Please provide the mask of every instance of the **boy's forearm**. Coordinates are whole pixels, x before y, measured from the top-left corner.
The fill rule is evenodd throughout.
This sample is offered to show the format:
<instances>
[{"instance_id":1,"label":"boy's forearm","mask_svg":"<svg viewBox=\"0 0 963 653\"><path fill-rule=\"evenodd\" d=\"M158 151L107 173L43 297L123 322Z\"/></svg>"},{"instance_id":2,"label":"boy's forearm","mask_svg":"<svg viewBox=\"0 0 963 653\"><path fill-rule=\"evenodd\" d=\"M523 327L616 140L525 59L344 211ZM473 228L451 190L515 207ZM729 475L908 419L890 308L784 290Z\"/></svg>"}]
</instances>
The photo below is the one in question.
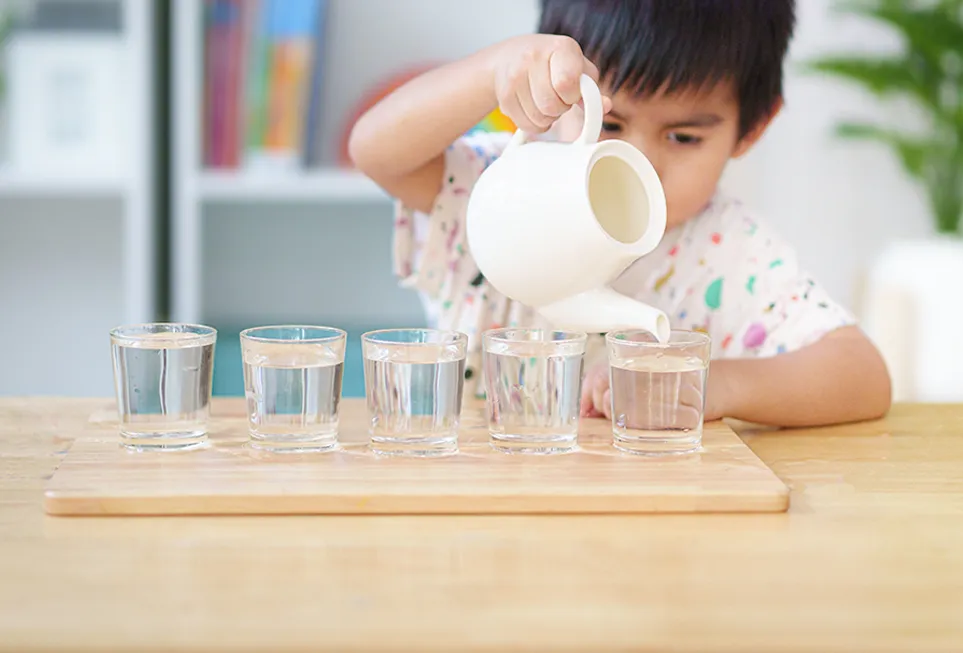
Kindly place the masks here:
<instances>
[{"instance_id":1,"label":"boy's forearm","mask_svg":"<svg viewBox=\"0 0 963 653\"><path fill-rule=\"evenodd\" d=\"M788 427L814 426L878 418L888 411L891 399L890 379L885 365L874 346L856 327L846 327L801 350L769 358L720 360L712 362L709 373L706 414L707 419L729 417L755 423Z\"/></svg>"},{"instance_id":2,"label":"boy's forearm","mask_svg":"<svg viewBox=\"0 0 963 653\"><path fill-rule=\"evenodd\" d=\"M374 179L398 177L412 173L441 155L449 145L498 106L491 63L494 46L468 57L427 72L411 81L390 95L364 115L354 127L350 141L350 152L355 164Z\"/></svg>"}]
</instances>

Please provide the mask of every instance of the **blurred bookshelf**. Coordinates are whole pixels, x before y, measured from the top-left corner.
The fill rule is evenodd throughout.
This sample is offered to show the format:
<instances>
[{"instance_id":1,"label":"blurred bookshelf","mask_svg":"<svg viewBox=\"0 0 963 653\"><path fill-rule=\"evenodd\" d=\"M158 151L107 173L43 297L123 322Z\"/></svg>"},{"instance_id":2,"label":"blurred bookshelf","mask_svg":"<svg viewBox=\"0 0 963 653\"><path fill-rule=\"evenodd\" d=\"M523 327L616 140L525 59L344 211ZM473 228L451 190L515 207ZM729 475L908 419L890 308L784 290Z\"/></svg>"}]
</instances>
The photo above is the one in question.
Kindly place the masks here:
<instances>
[{"instance_id":1,"label":"blurred bookshelf","mask_svg":"<svg viewBox=\"0 0 963 653\"><path fill-rule=\"evenodd\" d=\"M283 203L309 201L324 202L328 201L351 202L382 202L388 199L387 195L367 177L351 170L335 168L291 172L282 176L240 172L207 171L200 174L198 192L201 197L208 200L238 200L265 201Z\"/></svg>"},{"instance_id":2,"label":"blurred bookshelf","mask_svg":"<svg viewBox=\"0 0 963 653\"><path fill-rule=\"evenodd\" d=\"M125 196L128 186L128 180L114 175L93 175L81 173L73 174L51 174L25 173L0 165L0 200L22 197L70 197L81 200L86 197Z\"/></svg>"},{"instance_id":3,"label":"blurred bookshelf","mask_svg":"<svg viewBox=\"0 0 963 653\"><path fill-rule=\"evenodd\" d=\"M2 10L18 9L4 45L0 178L0 355L9 373L0 375L0 394L111 395L112 377L107 332L117 324L157 319L159 286L155 162L155 4L138 0L37 0L0 5Z\"/></svg>"},{"instance_id":4,"label":"blurred bookshelf","mask_svg":"<svg viewBox=\"0 0 963 653\"><path fill-rule=\"evenodd\" d=\"M491 0L487 3L443 2L436 0L179 0L173 3L172 47L173 143L171 170L173 224L171 283L172 319L214 325L219 331L215 372L215 393L241 394L241 367L237 337L241 329L259 324L310 323L343 327L349 334L344 395L361 394L360 333L371 328L424 324L424 315L416 294L398 287L391 268L392 204L376 184L349 167L344 146L354 118L390 88L429 66L460 57L512 35L532 31L537 17L537 0Z\"/></svg>"}]
</instances>

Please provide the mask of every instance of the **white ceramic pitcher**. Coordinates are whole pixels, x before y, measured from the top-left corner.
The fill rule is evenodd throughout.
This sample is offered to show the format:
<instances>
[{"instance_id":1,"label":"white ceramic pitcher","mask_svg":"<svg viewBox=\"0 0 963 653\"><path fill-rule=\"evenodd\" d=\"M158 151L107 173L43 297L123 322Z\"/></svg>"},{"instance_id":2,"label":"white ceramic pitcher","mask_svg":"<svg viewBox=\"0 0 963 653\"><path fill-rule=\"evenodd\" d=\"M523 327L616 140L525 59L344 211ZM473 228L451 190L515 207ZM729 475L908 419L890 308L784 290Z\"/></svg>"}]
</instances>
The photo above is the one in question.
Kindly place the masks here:
<instances>
[{"instance_id":1,"label":"white ceramic pitcher","mask_svg":"<svg viewBox=\"0 0 963 653\"><path fill-rule=\"evenodd\" d=\"M470 251L482 274L497 291L534 309L556 327L593 333L625 328L642 328L664 341L669 337L669 320L663 312L614 291L608 285L635 260L651 252L661 242L666 226L666 200L658 175L644 155L629 143L617 140L598 141L604 112L599 88L591 78L583 75L580 82L585 115L582 133L574 143L526 142L526 133L517 131L502 155L490 165L475 184L467 207L467 235Z\"/></svg>"}]
</instances>

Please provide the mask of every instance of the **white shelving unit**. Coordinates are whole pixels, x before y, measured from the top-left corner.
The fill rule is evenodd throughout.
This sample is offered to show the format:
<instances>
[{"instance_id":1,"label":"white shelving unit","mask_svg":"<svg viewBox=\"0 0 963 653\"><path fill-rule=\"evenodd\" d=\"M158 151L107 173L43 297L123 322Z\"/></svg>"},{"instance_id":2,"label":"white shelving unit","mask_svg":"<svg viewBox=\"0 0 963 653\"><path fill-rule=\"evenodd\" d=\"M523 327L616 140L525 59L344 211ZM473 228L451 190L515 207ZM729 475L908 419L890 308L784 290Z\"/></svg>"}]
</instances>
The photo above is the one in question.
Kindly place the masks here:
<instances>
[{"instance_id":1,"label":"white shelving unit","mask_svg":"<svg viewBox=\"0 0 963 653\"><path fill-rule=\"evenodd\" d=\"M155 100L153 90L153 41L154 3L137 0L117 0L121 18L117 37L121 44L125 119L120 126L126 164L122 175L100 175L89 169L64 170L48 174L25 173L8 164L0 166L0 361L0 395L51 394L72 396L107 396L113 389L107 330L120 323L151 321L156 318L155 194L153 137Z\"/></svg>"},{"instance_id":2,"label":"white shelving unit","mask_svg":"<svg viewBox=\"0 0 963 653\"><path fill-rule=\"evenodd\" d=\"M197 192L204 201L236 201L240 200L283 203L313 201L317 202L382 203L388 199L384 192L370 180L357 172L335 169L327 169L280 176L238 173L204 172L199 176Z\"/></svg>"},{"instance_id":3,"label":"white shelving unit","mask_svg":"<svg viewBox=\"0 0 963 653\"><path fill-rule=\"evenodd\" d=\"M308 322L342 326L354 338L361 329L393 324L422 324L425 318L416 294L399 288L391 272L391 201L374 183L358 173L330 165L291 174L202 170L203 6L199 0L179 0L171 5L174 11L173 78L174 109L172 295L173 319L208 324L219 328L218 356L237 358L237 330L246 326L283 322ZM496 0L479 7L476 3L429 0L328 0L322 86L322 161L336 162L338 147L363 96L387 78L428 63L460 57L514 34L533 30L537 14L537 0ZM239 388L240 362L215 364L215 392L219 388L218 373L232 375L234 392ZM349 363L345 379L346 389L357 372Z\"/></svg>"},{"instance_id":4,"label":"white shelving unit","mask_svg":"<svg viewBox=\"0 0 963 653\"><path fill-rule=\"evenodd\" d=\"M66 195L78 197L93 197L116 196L124 194L127 188L127 180L118 177L85 175L86 174L49 176L34 174L24 174L0 165L0 198L33 197L55 195Z\"/></svg>"}]
</instances>

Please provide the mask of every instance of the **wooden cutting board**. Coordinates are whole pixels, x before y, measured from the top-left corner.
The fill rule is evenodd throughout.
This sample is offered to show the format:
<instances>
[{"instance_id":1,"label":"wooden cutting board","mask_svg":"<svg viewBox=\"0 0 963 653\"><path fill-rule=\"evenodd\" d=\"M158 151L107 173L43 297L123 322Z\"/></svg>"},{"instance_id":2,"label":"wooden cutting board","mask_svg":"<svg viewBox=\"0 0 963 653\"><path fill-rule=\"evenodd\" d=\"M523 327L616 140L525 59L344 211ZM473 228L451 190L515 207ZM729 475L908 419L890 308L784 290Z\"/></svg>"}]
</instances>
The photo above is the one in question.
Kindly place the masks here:
<instances>
[{"instance_id":1,"label":"wooden cutting board","mask_svg":"<svg viewBox=\"0 0 963 653\"><path fill-rule=\"evenodd\" d=\"M212 447L200 451L133 453L120 448L116 421L108 414L93 417L97 424L80 435L48 484L45 495L45 511L57 515L375 514L614 513L693 512L776 512L788 509L788 489L727 426L720 422L705 425L703 452L684 456L651 458L620 453L611 446L610 424L602 420L582 420L579 453L555 456L508 455L491 450L480 406L465 407L458 456L438 459L379 458L367 452L364 407L361 400L346 400L342 405L341 430L342 451L323 454L266 454L247 447L247 426L241 401L216 402L210 433Z\"/></svg>"}]
</instances>

